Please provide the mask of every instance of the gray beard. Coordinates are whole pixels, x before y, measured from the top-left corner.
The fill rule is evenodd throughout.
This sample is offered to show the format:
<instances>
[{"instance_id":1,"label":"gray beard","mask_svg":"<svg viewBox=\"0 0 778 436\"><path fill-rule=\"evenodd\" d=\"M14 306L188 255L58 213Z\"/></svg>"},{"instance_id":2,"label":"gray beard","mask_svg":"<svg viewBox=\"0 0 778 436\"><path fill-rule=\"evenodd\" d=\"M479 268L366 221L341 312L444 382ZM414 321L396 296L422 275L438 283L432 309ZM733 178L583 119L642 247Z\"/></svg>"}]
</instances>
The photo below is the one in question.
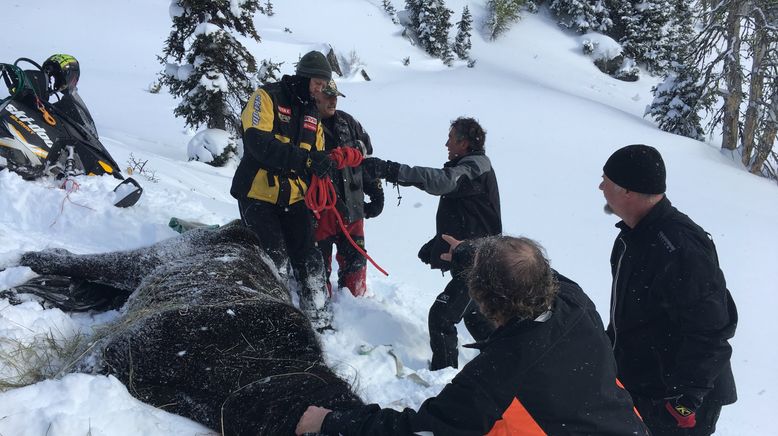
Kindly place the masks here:
<instances>
[{"instance_id":1,"label":"gray beard","mask_svg":"<svg viewBox=\"0 0 778 436\"><path fill-rule=\"evenodd\" d=\"M606 203L603 207L603 210L605 214L609 215L613 215L615 214L613 210L610 206L610 205Z\"/></svg>"}]
</instances>

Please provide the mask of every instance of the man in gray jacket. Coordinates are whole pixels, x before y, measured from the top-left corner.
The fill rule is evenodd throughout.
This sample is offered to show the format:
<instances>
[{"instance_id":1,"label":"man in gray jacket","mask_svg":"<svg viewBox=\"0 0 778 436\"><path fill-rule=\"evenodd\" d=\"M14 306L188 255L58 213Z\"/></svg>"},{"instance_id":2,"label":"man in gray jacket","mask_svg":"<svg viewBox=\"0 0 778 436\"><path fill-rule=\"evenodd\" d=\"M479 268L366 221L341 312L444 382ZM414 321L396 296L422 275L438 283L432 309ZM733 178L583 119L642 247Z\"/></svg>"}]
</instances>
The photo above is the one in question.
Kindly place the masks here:
<instances>
[{"instance_id":1,"label":"man in gray jacket","mask_svg":"<svg viewBox=\"0 0 778 436\"><path fill-rule=\"evenodd\" d=\"M419 258L433 268L448 271L451 264L439 256L448 252L449 244L442 239L443 233L462 240L494 235L502 233L498 184L492 165L484 150L485 132L476 119L461 117L451 123L446 144L449 160L440 168L416 167L376 158L366 158L362 166L370 174L404 186L414 186L432 195L441 196L436 216L436 235L422 246L418 254ZM464 278L452 274L452 279L433 304L429 314L430 343L432 350L431 371L449 367L458 368L457 335L456 324L464 318L466 327L476 340L484 340L495 327L482 316L474 302L470 299Z\"/></svg>"}]
</instances>

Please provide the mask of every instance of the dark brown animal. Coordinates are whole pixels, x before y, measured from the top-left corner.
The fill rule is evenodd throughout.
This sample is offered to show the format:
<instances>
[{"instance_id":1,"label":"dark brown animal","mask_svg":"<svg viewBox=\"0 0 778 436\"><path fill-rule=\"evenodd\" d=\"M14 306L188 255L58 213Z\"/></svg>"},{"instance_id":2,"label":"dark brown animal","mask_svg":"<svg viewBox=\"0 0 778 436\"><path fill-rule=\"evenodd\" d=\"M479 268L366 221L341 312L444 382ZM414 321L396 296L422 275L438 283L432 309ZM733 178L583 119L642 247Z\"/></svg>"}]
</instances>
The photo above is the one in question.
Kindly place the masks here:
<instances>
[{"instance_id":1,"label":"dark brown animal","mask_svg":"<svg viewBox=\"0 0 778 436\"><path fill-rule=\"evenodd\" d=\"M307 318L292 304L289 292L269 266L253 234L239 224L234 223L216 230L198 229L143 249L103 254L75 255L63 250L25 253L20 263L41 274L67 277L80 285L105 286L113 292L131 294L121 308L122 315L115 324L110 326L74 366L79 371L114 375L124 383L132 395L152 405L189 418L228 435L292 435L296 422L310 403L338 409L350 408L362 404L346 382L335 375L323 360L321 346Z\"/></svg>"}]
</instances>

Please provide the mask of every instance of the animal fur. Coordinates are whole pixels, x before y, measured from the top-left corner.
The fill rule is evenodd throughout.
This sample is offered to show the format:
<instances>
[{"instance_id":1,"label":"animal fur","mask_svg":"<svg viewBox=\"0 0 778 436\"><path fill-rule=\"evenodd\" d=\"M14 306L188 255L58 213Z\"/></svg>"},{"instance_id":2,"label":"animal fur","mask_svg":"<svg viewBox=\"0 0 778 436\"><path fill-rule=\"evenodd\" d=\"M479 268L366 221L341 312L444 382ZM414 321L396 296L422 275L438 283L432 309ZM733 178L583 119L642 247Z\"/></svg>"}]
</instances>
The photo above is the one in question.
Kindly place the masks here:
<instances>
[{"instance_id":1,"label":"animal fur","mask_svg":"<svg viewBox=\"0 0 778 436\"><path fill-rule=\"evenodd\" d=\"M296 422L309 403L341 409L362 404L346 382L335 375L323 360L321 347L308 319L292 303L289 293L268 265L255 237L240 224L233 223L216 230L198 229L147 248L103 254L77 255L61 250L25 253L20 263L41 274L66 276L78 281L106 285L132 294L121 309L122 315L74 366L78 371L114 375L125 384L132 395L145 402L199 422L215 430L231 435L278 435L293 434Z\"/></svg>"}]
</instances>

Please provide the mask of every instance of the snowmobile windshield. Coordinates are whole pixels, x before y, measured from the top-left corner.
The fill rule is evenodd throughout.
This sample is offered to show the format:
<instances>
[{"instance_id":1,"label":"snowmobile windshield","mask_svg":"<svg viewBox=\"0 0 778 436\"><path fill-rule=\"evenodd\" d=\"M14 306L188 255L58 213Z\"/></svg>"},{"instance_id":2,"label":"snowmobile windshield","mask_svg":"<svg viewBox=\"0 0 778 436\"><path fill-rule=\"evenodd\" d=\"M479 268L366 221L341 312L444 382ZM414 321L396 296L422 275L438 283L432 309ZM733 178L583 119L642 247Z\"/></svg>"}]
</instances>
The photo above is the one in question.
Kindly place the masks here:
<instances>
[{"instance_id":1,"label":"snowmobile windshield","mask_svg":"<svg viewBox=\"0 0 778 436\"><path fill-rule=\"evenodd\" d=\"M99 138L94 121L86 105L77 93L74 91L65 94L56 102L52 104L55 110L66 116L71 120L77 123L86 129L95 139Z\"/></svg>"}]
</instances>

